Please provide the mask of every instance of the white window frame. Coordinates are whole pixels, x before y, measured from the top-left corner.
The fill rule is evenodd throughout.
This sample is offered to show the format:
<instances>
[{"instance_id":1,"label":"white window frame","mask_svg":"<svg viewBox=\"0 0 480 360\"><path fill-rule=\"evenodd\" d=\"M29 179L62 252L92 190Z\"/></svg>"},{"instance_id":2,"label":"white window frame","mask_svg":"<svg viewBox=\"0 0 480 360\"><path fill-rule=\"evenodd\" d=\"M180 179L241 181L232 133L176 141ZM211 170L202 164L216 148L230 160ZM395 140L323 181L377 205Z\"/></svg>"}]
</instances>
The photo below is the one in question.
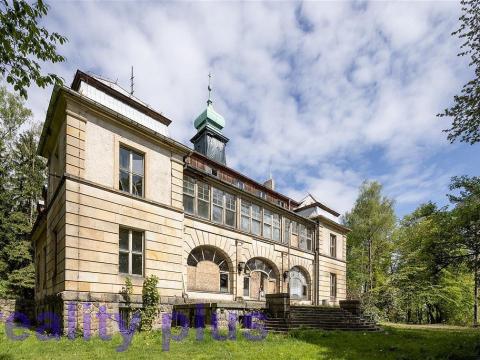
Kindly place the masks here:
<instances>
[{"instance_id":1,"label":"white window frame","mask_svg":"<svg viewBox=\"0 0 480 360\"><path fill-rule=\"evenodd\" d=\"M330 233L330 256L336 258L337 258L337 238L336 234Z\"/></svg>"},{"instance_id":2,"label":"white window frame","mask_svg":"<svg viewBox=\"0 0 480 360\"><path fill-rule=\"evenodd\" d=\"M338 284L337 281L338 281L337 274L333 273L330 273L330 295L331 299L336 299L337 297L337 290L338 292L337 285Z\"/></svg>"},{"instance_id":3,"label":"white window frame","mask_svg":"<svg viewBox=\"0 0 480 360\"><path fill-rule=\"evenodd\" d=\"M145 232L140 230L124 227L120 227L118 239L119 239L119 258L121 253L128 254L128 272L124 272L120 271L120 258L119 261L119 265L118 270L120 274L135 276L139 276L143 277L145 273ZM142 274L135 274L132 272L132 268L133 260L132 262L133 255L141 255L142 259ZM142 252L134 251L132 245L133 232L141 233L142 237ZM128 251L120 248L120 230L124 230L128 231Z\"/></svg>"},{"instance_id":4,"label":"white window frame","mask_svg":"<svg viewBox=\"0 0 480 360\"><path fill-rule=\"evenodd\" d=\"M119 177L119 190L130 194L135 196L144 197L145 191L145 153L135 150L130 147L120 144L119 149L118 175ZM142 157L143 173L141 174L135 173L133 170L133 153ZM133 177L134 175L142 178L142 189L141 194L133 194ZM127 172L129 179L129 187L128 191L121 189L120 184L120 174L122 171ZM121 167L121 155L122 149L129 152L129 168L127 169Z\"/></svg>"}]
</instances>

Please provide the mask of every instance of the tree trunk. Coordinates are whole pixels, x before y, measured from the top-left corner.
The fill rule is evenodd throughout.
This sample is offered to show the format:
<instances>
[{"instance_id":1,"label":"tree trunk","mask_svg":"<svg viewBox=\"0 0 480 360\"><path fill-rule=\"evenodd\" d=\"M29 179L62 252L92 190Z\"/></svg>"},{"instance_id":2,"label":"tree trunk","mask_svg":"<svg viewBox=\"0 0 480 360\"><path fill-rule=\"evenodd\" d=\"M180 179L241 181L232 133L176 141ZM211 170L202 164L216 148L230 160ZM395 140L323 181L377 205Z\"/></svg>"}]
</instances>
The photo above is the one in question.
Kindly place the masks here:
<instances>
[{"instance_id":1,"label":"tree trunk","mask_svg":"<svg viewBox=\"0 0 480 360\"><path fill-rule=\"evenodd\" d=\"M476 327L478 326L478 297L479 273L478 264L479 260L479 256L478 252L475 256L474 269L474 313L473 326Z\"/></svg>"}]
</instances>

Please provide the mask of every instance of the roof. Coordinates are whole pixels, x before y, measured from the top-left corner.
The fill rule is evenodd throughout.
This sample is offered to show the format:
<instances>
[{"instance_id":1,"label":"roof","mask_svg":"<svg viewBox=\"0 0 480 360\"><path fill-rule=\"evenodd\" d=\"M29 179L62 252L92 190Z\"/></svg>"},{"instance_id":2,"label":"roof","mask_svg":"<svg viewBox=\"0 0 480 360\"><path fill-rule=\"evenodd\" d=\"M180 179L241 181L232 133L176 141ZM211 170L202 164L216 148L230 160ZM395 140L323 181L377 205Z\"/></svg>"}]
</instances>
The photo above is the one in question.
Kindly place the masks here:
<instances>
[{"instance_id":1,"label":"roof","mask_svg":"<svg viewBox=\"0 0 480 360\"><path fill-rule=\"evenodd\" d=\"M300 203L300 205L294 211L298 211L316 207L318 207L323 210L328 212L336 217L340 216L340 214L334 210L328 207L322 203L318 201L310 194L308 194Z\"/></svg>"},{"instance_id":2,"label":"roof","mask_svg":"<svg viewBox=\"0 0 480 360\"><path fill-rule=\"evenodd\" d=\"M159 112L153 109L149 106L132 95L115 83L97 76L87 74L79 70L78 69L71 85L71 90L79 91L80 85L82 81L129 106L137 110L145 115L154 119L167 126L172 122L172 121Z\"/></svg>"},{"instance_id":3,"label":"roof","mask_svg":"<svg viewBox=\"0 0 480 360\"><path fill-rule=\"evenodd\" d=\"M212 102L208 102L207 107L196 119L194 123L195 128L199 131L205 127L211 128L216 131L220 131L224 128L225 124L225 119L219 113L215 111L211 103Z\"/></svg>"},{"instance_id":4,"label":"roof","mask_svg":"<svg viewBox=\"0 0 480 360\"><path fill-rule=\"evenodd\" d=\"M231 174L241 180L252 184L258 189L281 199L284 201L289 202L294 208L300 204L298 202L285 195L278 192L267 187L263 184L256 181L229 167L214 160L196 151L192 151L192 156L195 156L214 166L216 169L220 169L230 173Z\"/></svg>"}]
</instances>

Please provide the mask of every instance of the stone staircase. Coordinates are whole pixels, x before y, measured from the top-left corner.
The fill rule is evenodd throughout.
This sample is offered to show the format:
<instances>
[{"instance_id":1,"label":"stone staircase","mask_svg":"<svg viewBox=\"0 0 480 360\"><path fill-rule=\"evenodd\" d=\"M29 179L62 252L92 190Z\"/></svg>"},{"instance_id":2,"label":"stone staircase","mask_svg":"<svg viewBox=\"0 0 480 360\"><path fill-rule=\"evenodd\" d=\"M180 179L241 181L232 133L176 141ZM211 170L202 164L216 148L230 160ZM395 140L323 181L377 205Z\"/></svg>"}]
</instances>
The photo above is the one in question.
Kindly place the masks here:
<instances>
[{"instance_id":1,"label":"stone staircase","mask_svg":"<svg viewBox=\"0 0 480 360\"><path fill-rule=\"evenodd\" d=\"M293 329L304 328L330 330L357 331L377 331L382 330L373 322L353 314L341 308L337 307L307 306L290 306L290 310L287 316L283 317L267 317L265 323L265 327L268 331L277 332L286 332Z\"/></svg>"}]
</instances>

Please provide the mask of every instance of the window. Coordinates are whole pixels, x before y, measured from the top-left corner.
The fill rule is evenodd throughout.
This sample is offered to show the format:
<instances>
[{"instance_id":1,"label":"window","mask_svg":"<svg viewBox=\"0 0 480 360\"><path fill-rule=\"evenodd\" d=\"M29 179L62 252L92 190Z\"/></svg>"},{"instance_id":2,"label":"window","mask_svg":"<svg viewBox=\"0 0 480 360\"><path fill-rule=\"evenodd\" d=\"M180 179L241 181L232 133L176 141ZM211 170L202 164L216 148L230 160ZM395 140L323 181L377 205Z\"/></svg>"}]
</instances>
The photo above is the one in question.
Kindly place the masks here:
<instances>
[{"instance_id":1,"label":"window","mask_svg":"<svg viewBox=\"0 0 480 360\"><path fill-rule=\"evenodd\" d=\"M227 193L225 193L225 224L234 227L236 226L236 199L234 195Z\"/></svg>"},{"instance_id":2,"label":"window","mask_svg":"<svg viewBox=\"0 0 480 360\"><path fill-rule=\"evenodd\" d=\"M119 236L119 272L122 273L136 275L143 275L143 262L144 236L143 232L121 228L120 227Z\"/></svg>"},{"instance_id":3,"label":"window","mask_svg":"<svg viewBox=\"0 0 480 360\"><path fill-rule=\"evenodd\" d=\"M283 242L284 244L288 244L290 241L290 237L291 221L287 219L285 219L284 228L284 233Z\"/></svg>"},{"instance_id":4,"label":"window","mask_svg":"<svg viewBox=\"0 0 480 360\"><path fill-rule=\"evenodd\" d=\"M220 292L228 293L228 273L221 272L220 275Z\"/></svg>"},{"instance_id":5,"label":"window","mask_svg":"<svg viewBox=\"0 0 480 360\"><path fill-rule=\"evenodd\" d=\"M143 155L133 151L124 147L120 147L119 182L119 189L137 196L143 196L144 179L144 159Z\"/></svg>"},{"instance_id":6,"label":"window","mask_svg":"<svg viewBox=\"0 0 480 360\"><path fill-rule=\"evenodd\" d=\"M289 290L291 298L296 299L303 299L307 297L308 293L308 283L306 274L300 268L295 266L289 272Z\"/></svg>"},{"instance_id":7,"label":"window","mask_svg":"<svg viewBox=\"0 0 480 360\"><path fill-rule=\"evenodd\" d=\"M281 223L280 216L277 214L273 214L273 240L278 241L280 241L281 227Z\"/></svg>"},{"instance_id":8,"label":"window","mask_svg":"<svg viewBox=\"0 0 480 360\"><path fill-rule=\"evenodd\" d=\"M298 247L298 223L293 221L291 223L291 230L290 245L293 247Z\"/></svg>"},{"instance_id":9,"label":"window","mask_svg":"<svg viewBox=\"0 0 480 360\"><path fill-rule=\"evenodd\" d=\"M258 196L263 199L267 199L267 197L266 193L260 190L257 190L257 196Z\"/></svg>"},{"instance_id":10,"label":"window","mask_svg":"<svg viewBox=\"0 0 480 360\"><path fill-rule=\"evenodd\" d=\"M330 234L330 256L335 257L337 257L337 238L335 234Z\"/></svg>"},{"instance_id":11,"label":"window","mask_svg":"<svg viewBox=\"0 0 480 360\"><path fill-rule=\"evenodd\" d=\"M263 236L267 238L272 238L272 213L268 210L264 209L263 220Z\"/></svg>"},{"instance_id":12,"label":"window","mask_svg":"<svg viewBox=\"0 0 480 360\"><path fill-rule=\"evenodd\" d=\"M261 209L258 205L252 204L251 211L252 209L252 224L251 222L252 229L252 233L259 236L261 233Z\"/></svg>"},{"instance_id":13,"label":"window","mask_svg":"<svg viewBox=\"0 0 480 360\"><path fill-rule=\"evenodd\" d=\"M241 230L245 231L250 232L250 228L251 208L251 203L248 202L242 199L241 204Z\"/></svg>"},{"instance_id":14,"label":"window","mask_svg":"<svg viewBox=\"0 0 480 360\"><path fill-rule=\"evenodd\" d=\"M314 234L314 230L311 228L307 228L307 250L312 251L313 238Z\"/></svg>"},{"instance_id":15,"label":"window","mask_svg":"<svg viewBox=\"0 0 480 360\"><path fill-rule=\"evenodd\" d=\"M184 176L183 185L183 201L185 212L192 214L194 214L195 210L194 208L195 190L195 183L194 179L188 176Z\"/></svg>"},{"instance_id":16,"label":"window","mask_svg":"<svg viewBox=\"0 0 480 360\"><path fill-rule=\"evenodd\" d=\"M243 286L243 296L248 297L250 294L250 278L246 276L244 277Z\"/></svg>"},{"instance_id":17,"label":"window","mask_svg":"<svg viewBox=\"0 0 480 360\"><path fill-rule=\"evenodd\" d=\"M336 298L337 294L337 278L336 274L332 273L330 275L330 294L331 298Z\"/></svg>"},{"instance_id":18,"label":"window","mask_svg":"<svg viewBox=\"0 0 480 360\"><path fill-rule=\"evenodd\" d=\"M229 293L229 269L226 257L214 247L206 246L200 246L192 250L187 258L188 272L188 279L187 288L190 290L214 292L219 292ZM199 270L203 265L207 265L207 274L204 267L203 270ZM212 272L212 268L208 268L211 264L217 269ZM205 276L210 276L209 278L205 278ZM198 275L196 271L200 271Z\"/></svg>"},{"instance_id":19,"label":"window","mask_svg":"<svg viewBox=\"0 0 480 360\"><path fill-rule=\"evenodd\" d=\"M198 181L197 184L198 197L197 200L197 211L198 215L204 218L209 218L210 210L210 190L208 184Z\"/></svg>"},{"instance_id":20,"label":"window","mask_svg":"<svg viewBox=\"0 0 480 360\"><path fill-rule=\"evenodd\" d=\"M307 234L307 229L304 225L300 224L298 225L299 237L299 245L298 247L302 250L306 250Z\"/></svg>"},{"instance_id":21,"label":"window","mask_svg":"<svg viewBox=\"0 0 480 360\"><path fill-rule=\"evenodd\" d=\"M212 188L212 196L213 202L212 215L212 219L214 222L221 223L223 222L223 191L220 190L215 188Z\"/></svg>"}]
</instances>

